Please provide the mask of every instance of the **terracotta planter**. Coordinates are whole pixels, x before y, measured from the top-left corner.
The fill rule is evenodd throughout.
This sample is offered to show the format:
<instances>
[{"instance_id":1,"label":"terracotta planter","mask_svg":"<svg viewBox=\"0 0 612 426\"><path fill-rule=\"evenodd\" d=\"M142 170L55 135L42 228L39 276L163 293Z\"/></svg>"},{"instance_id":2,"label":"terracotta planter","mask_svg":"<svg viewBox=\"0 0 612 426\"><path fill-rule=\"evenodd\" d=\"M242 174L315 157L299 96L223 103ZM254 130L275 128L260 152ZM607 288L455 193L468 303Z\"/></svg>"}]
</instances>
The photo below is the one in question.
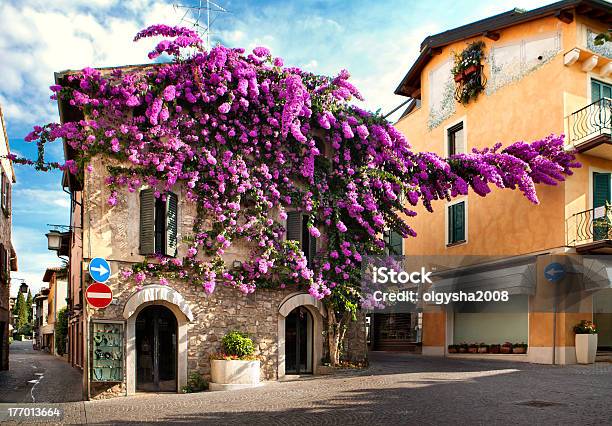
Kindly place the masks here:
<instances>
[{"instance_id":1,"label":"terracotta planter","mask_svg":"<svg viewBox=\"0 0 612 426\"><path fill-rule=\"evenodd\" d=\"M457 348L456 348L452 347L454 348L448 348L448 353L457 353Z\"/></svg>"},{"instance_id":2,"label":"terracotta planter","mask_svg":"<svg viewBox=\"0 0 612 426\"><path fill-rule=\"evenodd\" d=\"M477 347L469 347L468 349L468 353L472 353L473 354L478 353L478 349L480 348Z\"/></svg>"},{"instance_id":3,"label":"terracotta planter","mask_svg":"<svg viewBox=\"0 0 612 426\"><path fill-rule=\"evenodd\" d=\"M500 349L500 353L504 354L508 354L512 353L512 349L514 348L507 346L502 346Z\"/></svg>"},{"instance_id":4,"label":"terracotta planter","mask_svg":"<svg viewBox=\"0 0 612 426\"><path fill-rule=\"evenodd\" d=\"M512 351L515 354L525 354L527 350L527 348L523 347L514 347Z\"/></svg>"},{"instance_id":5,"label":"terracotta planter","mask_svg":"<svg viewBox=\"0 0 612 426\"><path fill-rule=\"evenodd\" d=\"M577 363L582 364L590 364L595 362L597 348L598 334L576 334L575 340L576 356Z\"/></svg>"},{"instance_id":6,"label":"terracotta planter","mask_svg":"<svg viewBox=\"0 0 612 426\"><path fill-rule=\"evenodd\" d=\"M479 347L478 349L478 353L488 353L488 348L486 347Z\"/></svg>"},{"instance_id":7,"label":"terracotta planter","mask_svg":"<svg viewBox=\"0 0 612 426\"><path fill-rule=\"evenodd\" d=\"M467 353L468 349L464 347L460 347L458 350L459 353Z\"/></svg>"},{"instance_id":8,"label":"terracotta planter","mask_svg":"<svg viewBox=\"0 0 612 426\"><path fill-rule=\"evenodd\" d=\"M260 361L232 360L211 360L211 381L209 384L209 390L228 390L255 387L260 385Z\"/></svg>"},{"instance_id":9,"label":"terracotta planter","mask_svg":"<svg viewBox=\"0 0 612 426\"><path fill-rule=\"evenodd\" d=\"M464 70L463 74L464 76L468 76L473 73L477 71L478 68L474 65L471 66Z\"/></svg>"},{"instance_id":10,"label":"terracotta planter","mask_svg":"<svg viewBox=\"0 0 612 426\"><path fill-rule=\"evenodd\" d=\"M500 352L500 346L496 345L492 345L489 350L489 353L494 354L499 354Z\"/></svg>"}]
</instances>

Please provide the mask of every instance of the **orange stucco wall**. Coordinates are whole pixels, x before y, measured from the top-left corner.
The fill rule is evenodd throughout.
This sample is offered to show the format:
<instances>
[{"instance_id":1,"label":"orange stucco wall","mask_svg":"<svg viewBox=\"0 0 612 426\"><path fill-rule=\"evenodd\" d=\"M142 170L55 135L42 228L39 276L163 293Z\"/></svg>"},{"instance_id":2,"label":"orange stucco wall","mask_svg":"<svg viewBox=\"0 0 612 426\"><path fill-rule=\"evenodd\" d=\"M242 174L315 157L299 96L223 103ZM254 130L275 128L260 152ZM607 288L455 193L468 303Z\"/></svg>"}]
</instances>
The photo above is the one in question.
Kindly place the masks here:
<instances>
[{"instance_id":1,"label":"orange stucco wall","mask_svg":"<svg viewBox=\"0 0 612 426\"><path fill-rule=\"evenodd\" d=\"M596 68L589 73L582 71L580 61L570 66L564 66L564 54L576 47L584 48L586 28L605 30L604 26L592 21L587 21L578 15L572 23L566 24L553 17L544 18L499 31L502 37L497 41L481 37L462 41L443 48L442 53L433 57L421 74L421 106L396 123L396 127L405 134L415 151L430 151L445 156L446 128L462 120L464 124L467 150L489 146L501 141L505 145L518 141L533 141L551 134L568 134L567 116L590 103L590 83L592 78L612 83L611 79L598 75L600 68ZM576 156L583 166L565 182L555 186L538 185L537 189L540 205L532 205L519 191L493 189L486 199L472 193L467 197L467 243L446 247L446 200L433 203L434 213L429 213L422 207L416 207L418 216L408 220L418 234L417 238L406 239L404 253L408 255L472 255L511 256L552 250L562 252L567 249L572 215L592 207L592 200L590 182L593 171L612 171L612 146ZM428 129L430 81L430 73L452 57L452 53L462 51L469 42L480 39L486 43L485 52L488 58L492 46L500 46L550 33L561 33L561 50L552 60L518 80L499 89L490 95L485 92L465 106L455 102L455 112L436 127ZM529 347L553 347L553 314L550 310L531 308L529 315ZM574 346L573 326L583 319L592 319L591 298L585 295L579 312L560 312L556 319L556 346ZM446 317L444 312L424 312L423 317L423 346L445 346L445 341ZM485 61L485 75L490 81L490 63ZM545 297L539 293L531 298L530 306L538 306L534 298Z\"/></svg>"},{"instance_id":2,"label":"orange stucco wall","mask_svg":"<svg viewBox=\"0 0 612 426\"><path fill-rule=\"evenodd\" d=\"M444 311L438 311L434 312L423 312L423 329L422 340L423 346L444 346L445 344L446 316Z\"/></svg>"},{"instance_id":3,"label":"orange stucco wall","mask_svg":"<svg viewBox=\"0 0 612 426\"><path fill-rule=\"evenodd\" d=\"M429 108L429 73L447 60L453 52L460 52L472 39L458 42L444 48L441 54L433 57L422 73L422 105L396 124L397 128L405 134L415 150L430 151L443 155L446 138L445 128L463 118L466 131L467 150L489 146L497 142L508 144L520 140L530 141L542 138L552 133L561 134L566 131L566 115L587 104L590 80L578 63L568 67L563 65L563 54L580 44L580 33L584 29L579 18L567 25L552 16L502 30L499 41L481 38L486 44L487 55L493 45L503 45L540 35L561 32L562 51L549 62L517 81L499 89L490 95L484 93L466 106L456 103L456 112L432 130L427 127ZM566 182L554 187L538 184L537 189L540 205L533 205L517 191L494 189L485 199L472 193L468 197L467 243L446 248L445 201L434 202L434 214L426 212L424 208L417 207L419 215L409 221L418 234L418 238L405 240L405 254L492 255L516 255L561 247L566 244L566 219L574 213L589 208L589 170L593 167L612 170L612 161L587 155L579 155L584 168ZM485 74L489 79L490 63L485 63ZM597 67L592 75L596 78Z\"/></svg>"}]
</instances>

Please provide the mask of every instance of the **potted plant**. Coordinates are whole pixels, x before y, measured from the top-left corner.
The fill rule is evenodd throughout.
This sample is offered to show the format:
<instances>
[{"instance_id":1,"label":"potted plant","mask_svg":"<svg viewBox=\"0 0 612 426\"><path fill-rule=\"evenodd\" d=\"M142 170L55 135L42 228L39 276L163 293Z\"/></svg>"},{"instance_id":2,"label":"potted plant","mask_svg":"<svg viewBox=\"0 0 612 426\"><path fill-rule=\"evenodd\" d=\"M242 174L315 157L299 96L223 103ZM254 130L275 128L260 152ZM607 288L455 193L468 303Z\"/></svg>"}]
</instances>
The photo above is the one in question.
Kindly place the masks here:
<instances>
[{"instance_id":1,"label":"potted plant","mask_svg":"<svg viewBox=\"0 0 612 426\"><path fill-rule=\"evenodd\" d=\"M523 343L517 343L513 345L512 353L517 354L526 354L528 345L526 343L522 342Z\"/></svg>"},{"instance_id":2,"label":"potted plant","mask_svg":"<svg viewBox=\"0 0 612 426\"><path fill-rule=\"evenodd\" d=\"M478 348L478 353L488 353L489 347L490 346L484 343L480 343L479 347Z\"/></svg>"},{"instance_id":3,"label":"potted plant","mask_svg":"<svg viewBox=\"0 0 612 426\"><path fill-rule=\"evenodd\" d=\"M501 345L500 352L500 353L504 354L508 354L512 353L513 348L513 344L510 342L505 342L505 343Z\"/></svg>"},{"instance_id":4,"label":"potted plant","mask_svg":"<svg viewBox=\"0 0 612 426\"><path fill-rule=\"evenodd\" d=\"M245 388L259 386L260 376L260 360L254 355L255 347L253 341L246 334L236 331L232 331L224 336L222 340L222 352L211 355L211 381L209 384L209 390L228 390Z\"/></svg>"},{"instance_id":5,"label":"potted plant","mask_svg":"<svg viewBox=\"0 0 612 426\"><path fill-rule=\"evenodd\" d=\"M452 345L448 345L448 353L457 353L458 351L458 346L460 345L450 344Z\"/></svg>"},{"instance_id":6,"label":"potted plant","mask_svg":"<svg viewBox=\"0 0 612 426\"><path fill-rule=\"evenodd\" d=\"M489 348L489 353L494 354L499 354L501 349L501 345L497 344L491 344Z\"/></svg>"},{"instance_id":7,"label":"potted plant","mask_svg":"<svg viewBox=\"0 0 612 426\"><path fill-rule=\"evenodd\" d=\"M473 353L471 354L478 353L478 349L479 347L478 345L473 343L468 346L468 353Z\"/></svg>"},{"instance_id":8,"label":"potted plant","mask_svg":"<svg viewBox=\"0 0 612 426\"><path fill-rule=\"evenodd\" d=\"M468 347L467 343L460 343L462 344L458 345L458 352L461 353L467 353L468 351Z\"/></svg>"},{"instance_id":9,"label":"potted plant","mask_svg":"<svg viewBox=\"0 0 612 426\"><path fill-rule=\"evenodd\" d=\"M596 355L598 337L597 333L598 331L596 325L591 321L587 320L583 320L574 327L575 337L576 359L578 364L587 364L594 363Z\"/></svg>"}]
</instances>

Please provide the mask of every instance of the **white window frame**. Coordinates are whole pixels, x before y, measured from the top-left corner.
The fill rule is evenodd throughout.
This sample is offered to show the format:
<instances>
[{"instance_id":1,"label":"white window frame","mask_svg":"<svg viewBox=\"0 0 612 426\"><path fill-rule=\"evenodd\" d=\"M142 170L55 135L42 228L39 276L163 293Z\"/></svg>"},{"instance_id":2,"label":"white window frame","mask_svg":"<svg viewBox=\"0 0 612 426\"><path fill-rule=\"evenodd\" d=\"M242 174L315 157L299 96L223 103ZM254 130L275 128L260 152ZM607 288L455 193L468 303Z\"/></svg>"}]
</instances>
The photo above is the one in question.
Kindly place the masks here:
<instances>
[{"instance_id":1,"label":"white window frame","mask_svg":"<svg viewBox=\"0 0 612 426\"><path fill-rule=\"evenodd\" d=\"M446 202L444 211L445 217L445 247L450 248L458 246L462 246L468 243L469 239L468 237L469 233L468 220L469 214L468 216L469 209L467 196L461 196L463 197L458 197L450 202ZM464 223L465 231L465 239L463 242L451 243L449 240L449 221L450 219L448 211L450 206L457 204L462 202L466 203L465 204L465 225Z\"/></svg>"},{"instance_id":2,"label":"white window frame","mask_svg":"<svg viewBox=\"0 0 612 426\"><path fill-rule=\"evenodd\" d=\"M461 117L450 123L444 127L443 137L444 155L445 159L449 157L449 149L448 143L449 129L457 125L462 122L463 123L464 141L464 153L469 152L468 145L468 135L467 120L467 116L465 115Z\"/></svg>"}]
</instances>

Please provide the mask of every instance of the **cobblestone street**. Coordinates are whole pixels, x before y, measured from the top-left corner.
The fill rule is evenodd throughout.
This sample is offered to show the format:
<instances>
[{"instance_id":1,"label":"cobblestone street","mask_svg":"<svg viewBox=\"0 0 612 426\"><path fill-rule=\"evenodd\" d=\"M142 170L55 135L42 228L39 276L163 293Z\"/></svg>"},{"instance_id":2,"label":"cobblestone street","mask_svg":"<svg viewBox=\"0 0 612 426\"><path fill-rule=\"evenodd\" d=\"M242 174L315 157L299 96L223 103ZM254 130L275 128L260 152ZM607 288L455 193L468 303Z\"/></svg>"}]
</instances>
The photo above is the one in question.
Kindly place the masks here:
<instances>
[{"instance_id":1,"label":"cobblestone street","mask_svg":"<svg viewBox=\"0 0 612 426\"><path fill-rule=\"evenodd\" d=\"M540 424L553 422L557 424L606 424L612 416L610 397L612 393L612 363L598 363L593 366L548 366L492 361L450 360L409 355L373 354L371 368L358 372L343 372L332 376L266 384L259 389L228 392L209 392L185 395L169 394L142 394L133 397L56 405L66 410L65 423L112 424L139 424L146 422L217 424L407 424L508 424Z\"/></svg>"},{"instance_id":2,"label":"cobblestone street","mask_svg":"<svg viewBox=\"0 0 612 426\"><path fill-rule=\"evenodd\" d=\"M0 403L11 402L36 403L53 402L72 402L82 400L82 377L80 372L73 368L67 362L44 351L36 351L32 349L32 341L15 341L10 346L10 367L8 371L0 371Z\"/></svg>"}]
</instances>

